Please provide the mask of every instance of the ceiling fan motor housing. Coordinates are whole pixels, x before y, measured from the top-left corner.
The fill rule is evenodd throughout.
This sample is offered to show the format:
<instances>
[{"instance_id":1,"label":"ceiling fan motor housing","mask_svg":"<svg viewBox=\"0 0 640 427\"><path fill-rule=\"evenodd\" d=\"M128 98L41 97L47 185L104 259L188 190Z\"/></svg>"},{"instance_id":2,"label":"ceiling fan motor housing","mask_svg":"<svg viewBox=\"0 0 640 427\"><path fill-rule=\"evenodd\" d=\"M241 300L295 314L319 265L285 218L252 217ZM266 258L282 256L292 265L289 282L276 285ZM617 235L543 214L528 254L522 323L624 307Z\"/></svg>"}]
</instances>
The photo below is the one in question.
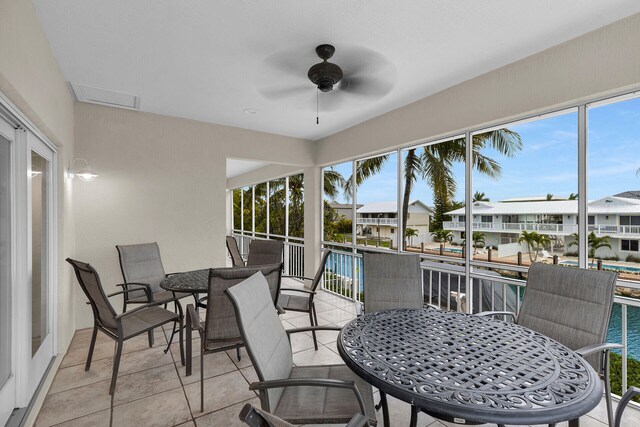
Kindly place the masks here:
<instances>
[{"instance_id":1,"label":"ceiling fan motor housing","mask_svg":"<svg viewBox=\"0 0 640 427\"><path fill-rule=\"evenodd\" d=\"M341 69L338 65L328 62L327 60L332 57L335 50L333 46L324 44L317 47L316 52L323 61L312 66L308 72L308 77L318 88L321 92L328 92L332 90L334 85L338 83L343 78L343 73Z\"/></svg>"}]
</instances>

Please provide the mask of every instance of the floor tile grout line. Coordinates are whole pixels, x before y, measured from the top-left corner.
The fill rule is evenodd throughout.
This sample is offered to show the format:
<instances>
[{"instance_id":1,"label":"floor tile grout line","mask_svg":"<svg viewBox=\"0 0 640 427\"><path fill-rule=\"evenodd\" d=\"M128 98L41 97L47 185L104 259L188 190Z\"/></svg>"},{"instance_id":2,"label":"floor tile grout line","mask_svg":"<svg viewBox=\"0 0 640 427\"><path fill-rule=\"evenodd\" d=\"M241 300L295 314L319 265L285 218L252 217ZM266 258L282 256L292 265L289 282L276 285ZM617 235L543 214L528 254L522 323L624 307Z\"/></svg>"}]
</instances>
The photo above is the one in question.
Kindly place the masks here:
<instances>
[{"instance_id":1,"label":"floor tile grout line","mask_svg":"<svg viewBox=\"0 0 640 427\"><path fill-rule=\"evenodd\" d=\"M192 408L191 409L191 404L187 395L184 383L183 384L182 379L180 376L179 368L177 364L174 356L172 352L170 351L168 352L171 354L171 358L173 361L174 368L178 377L181 388L186 401L190 416L192 417L188 420L193 420L195 425L195 419ZM185 364L186 362L186 350L185 352Z\"/></svg>"}]
</instances>

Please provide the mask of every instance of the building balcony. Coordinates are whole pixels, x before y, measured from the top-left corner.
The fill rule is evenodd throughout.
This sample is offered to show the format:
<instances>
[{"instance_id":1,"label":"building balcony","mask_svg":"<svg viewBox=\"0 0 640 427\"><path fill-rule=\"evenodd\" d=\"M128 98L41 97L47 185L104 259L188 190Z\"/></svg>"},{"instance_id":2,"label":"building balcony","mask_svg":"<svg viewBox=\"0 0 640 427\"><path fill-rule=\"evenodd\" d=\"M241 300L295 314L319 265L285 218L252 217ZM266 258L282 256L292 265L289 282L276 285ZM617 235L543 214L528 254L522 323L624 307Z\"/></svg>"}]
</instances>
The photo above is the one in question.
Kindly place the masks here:
<instances>
[{"instance_id":1,"label":"building balcony","mask_svg":"<svg viewBox=\"0 0 640 427\"><path fill-rule=\"evenodd\" d=\"M357 217L356 223L360 225L370 225L379 226L377 225L393 226L397 227L398 223L397 218L365 218Z\"/></svg>"},{"instance_id":2,"label":"building balcony","mask_svg":"<svg viewBox=\"0 0 640 427\"><path fill-rule=\"evenodd\" d=\"M474 222L472 225L474 231L509 233L519 234L523 231L534 231L541 234L558 235L567 236L578 232L578 224L558 224L536 223L500 223ZM588 225L588 232L594 232L598 236L606 236L622 238L640 238L640 226L595 225ZM447 221L442 224L444 229L455 231L465 231L465 222Z\"/></svg>"}]
</instances>

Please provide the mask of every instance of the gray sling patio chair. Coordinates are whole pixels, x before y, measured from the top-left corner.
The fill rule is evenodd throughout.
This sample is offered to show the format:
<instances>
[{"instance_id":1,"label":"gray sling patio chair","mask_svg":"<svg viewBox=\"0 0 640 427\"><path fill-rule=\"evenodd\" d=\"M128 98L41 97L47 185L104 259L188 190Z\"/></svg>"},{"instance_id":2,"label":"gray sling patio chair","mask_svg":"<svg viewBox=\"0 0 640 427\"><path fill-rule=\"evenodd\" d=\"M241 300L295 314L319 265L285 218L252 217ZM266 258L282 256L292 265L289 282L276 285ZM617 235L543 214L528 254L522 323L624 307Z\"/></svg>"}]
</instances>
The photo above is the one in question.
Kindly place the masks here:
<instances>
[{"instance_id":1,"label":"gray sling patio chair","mask_svg":"<svg viewBox=\"0 0 640 427\"><path fill-rule=\"evenodd\" d=\"M232 349L236 349L238 361L240 360L240 349L244 344L239 331L235 313L232 305L229 299L224 293L226 289L237 284L259 272L265 277L268 285L271 304L274 309L279 289L282 268L280 263L262 266L231 268L220 268L210 269L209 278L205 320L201 322L195 306L191 304L187 306L186 359L186 376L192 375L192 331L197 330L200 337L200 360L201 410L204 411L204 359L204 355Z\"/></svg>"},{"instance_id":2,"label":"gray sling patio chair","mask_svg":"<svg viewBox=\"0 0 640 427\"><path fill-rule=\"evenodd\" d=\"M341 330L337 327L319 326L285 330L276 312L273 308L266 281L262 273L257 273L248 279L230 288L226 292L233 304L240 331L259 380L250 385L250 389L259 391L262 410L266 411L293 424L348 423L356 412L366 416L371 426L377 425L373 400L373 387L357 376L345 365L294 366L291 346L289 338L292 333L307 332L313 330Z\"/></svg>"},{"instance_id":3,"label":"gray sling patio chair","mask_svg":"<svg viewBox=\"0 0 640 427\"><path fill-rule=\"evenodd\" d=\"M246 264L246 266L266 265L268 264L283 263L284 249L284 245L282 241L272 240L252 240L249 246L249 252Z\"/></svg>"},{"instance_id":4,"label":"gray sling patio chair","mask_svg":"<svg viewBox=\"0 0 640 427\"><path fill-rule=\"evenodd\" d=\"M423 275L420 264L420 257L416 255L373 253L364 252L363 257L364 306L361 312L369 313L386 310L405 308L424 308L424 296L422 280ZM386 394L380 390L381 401L375 406L376 410L386 404ZM385 425L390 424L385 414Z\"/></svg>"},{"instance_id":5,"label":"gray sling patio chair","mask_svg":"<svg viewBox=\"0 0 640 427\"><path fill-rule=\"evenodd\" d=\"M231 258L233 267L245 267L245 261L242 256L238 247L236 239L232 236L226 236L226 244L229 254Z\"/></svg>"},{"instance_id":6,"label":"gray sling patio chair","mask_svg":"<svg viewBox=\"0 0 640 427\"><path fill-rule=\"evenodd\" d=\"M640 388L636 387L631 387L623 395L618 403L618 408L617 406L613 427L621 427L622 416L624 411L630 402L632 398L640 394Z\"/></svg>"},{"instance_id":7,"label":"gray sling patio chair","mask_svg":"<svg viewBox=\"0 0 640 427\"><path fill-rule=\"evenodd\" d=\"M623 347L619 344L605 343L616 287L617 273L584 269L539 263L534 263L529 267L527 283L519 315L510 312L496 311L478 313L477 316L511 316L516 323L545 335L563 344L585 358L594 368L604 381L608 420L610 427L614 425L609 376L609 368L610 350Z\"/></svg>"},{"instance_id":8,"label":"gray sling patio chair","mask_svg":"<svg viewBox=\"0 0 640 427\"><path fill-rule=\"evenodd\" d=\"M310 321L310 326L318 326L318 322L314 302L316 291L322 279L325 269L327 258L331 255L331 250L325 249L320 265L313 278L308 278L300 276L287 275L289 276L282 276L312 281L310 289L285 288L281 288L281 292L278 300L278 306L285 311L295 311L308 313ZM312 331L315 349L318 350L316 335L315 331ZM297 294L285 293L287 292L293 292Z\"/></svg>"},{"instance_id":9,"label":"gray sling patio chair","mask_svg":"<svg viewBox=\"0 0 640 427\"><path fill-rule=\"evenodd\" d=\"M154 329L168 323L174 323L174 331L178 327L179 332L181 361L184 366L184 353L182 339L182 317L179 313L175 313L160 307L163 301L156 301L141 305L132 310L120 314L116 313L108 298L117 295L133 292L135 289L127 289L107 295L105 293L96 270L91 265L68 258L65 260L73 266L77 279L91 306L94 317L94 324L91 342L85 368L87 372L90 368L98 330L101 331L117 342L115 353L110 390L110 394L114 393L124 341L145 333L149 333L149 345L153 346L151 338ZM143 288L145 292L149 292L147 288Z\"/></svg>"},{"instance_id":10,"label":"gray sling patio chair","mask_svg":"<svg viewBox=\"0 0 640 427\"><path fill-rule=\"evenodd\" d=\"M294 425L289 423L274 415L255 407L250 404L245 404L242 409L239 415L240 420L251 427L294 427ZM361 414L355 414L352 418L346 425L345 427L363 427L367 426L367 418Z\"/></svg>"}]
</instances>

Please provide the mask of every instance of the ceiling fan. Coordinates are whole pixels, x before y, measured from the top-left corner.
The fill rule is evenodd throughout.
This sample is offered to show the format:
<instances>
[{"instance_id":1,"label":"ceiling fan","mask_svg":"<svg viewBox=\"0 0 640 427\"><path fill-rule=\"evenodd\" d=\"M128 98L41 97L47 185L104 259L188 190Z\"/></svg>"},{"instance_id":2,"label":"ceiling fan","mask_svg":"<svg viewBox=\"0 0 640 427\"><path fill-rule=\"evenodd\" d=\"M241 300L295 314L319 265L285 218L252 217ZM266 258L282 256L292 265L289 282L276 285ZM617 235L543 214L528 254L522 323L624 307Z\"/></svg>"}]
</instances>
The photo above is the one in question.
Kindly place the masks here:
<instances>
[{"instance_id":1,"label":"ceiling fan","mask_svg":"<svg viewBox=\"0 0 640 427\"><path fill-rule=\"evenodd\" d=\"M311 66L313 58L308 51L290 49L273 54L265 59L266 68L261 68L257 83L259 92L267 99L285 102L293 108L326 111L344 110L361 107L372 101L381 98L390 92L396 79L395 67L379 53L363 47L345 45L337 49L329 44L321 44L315 48L315 53L322 61Z\"/></svg>"}]
</instances>

